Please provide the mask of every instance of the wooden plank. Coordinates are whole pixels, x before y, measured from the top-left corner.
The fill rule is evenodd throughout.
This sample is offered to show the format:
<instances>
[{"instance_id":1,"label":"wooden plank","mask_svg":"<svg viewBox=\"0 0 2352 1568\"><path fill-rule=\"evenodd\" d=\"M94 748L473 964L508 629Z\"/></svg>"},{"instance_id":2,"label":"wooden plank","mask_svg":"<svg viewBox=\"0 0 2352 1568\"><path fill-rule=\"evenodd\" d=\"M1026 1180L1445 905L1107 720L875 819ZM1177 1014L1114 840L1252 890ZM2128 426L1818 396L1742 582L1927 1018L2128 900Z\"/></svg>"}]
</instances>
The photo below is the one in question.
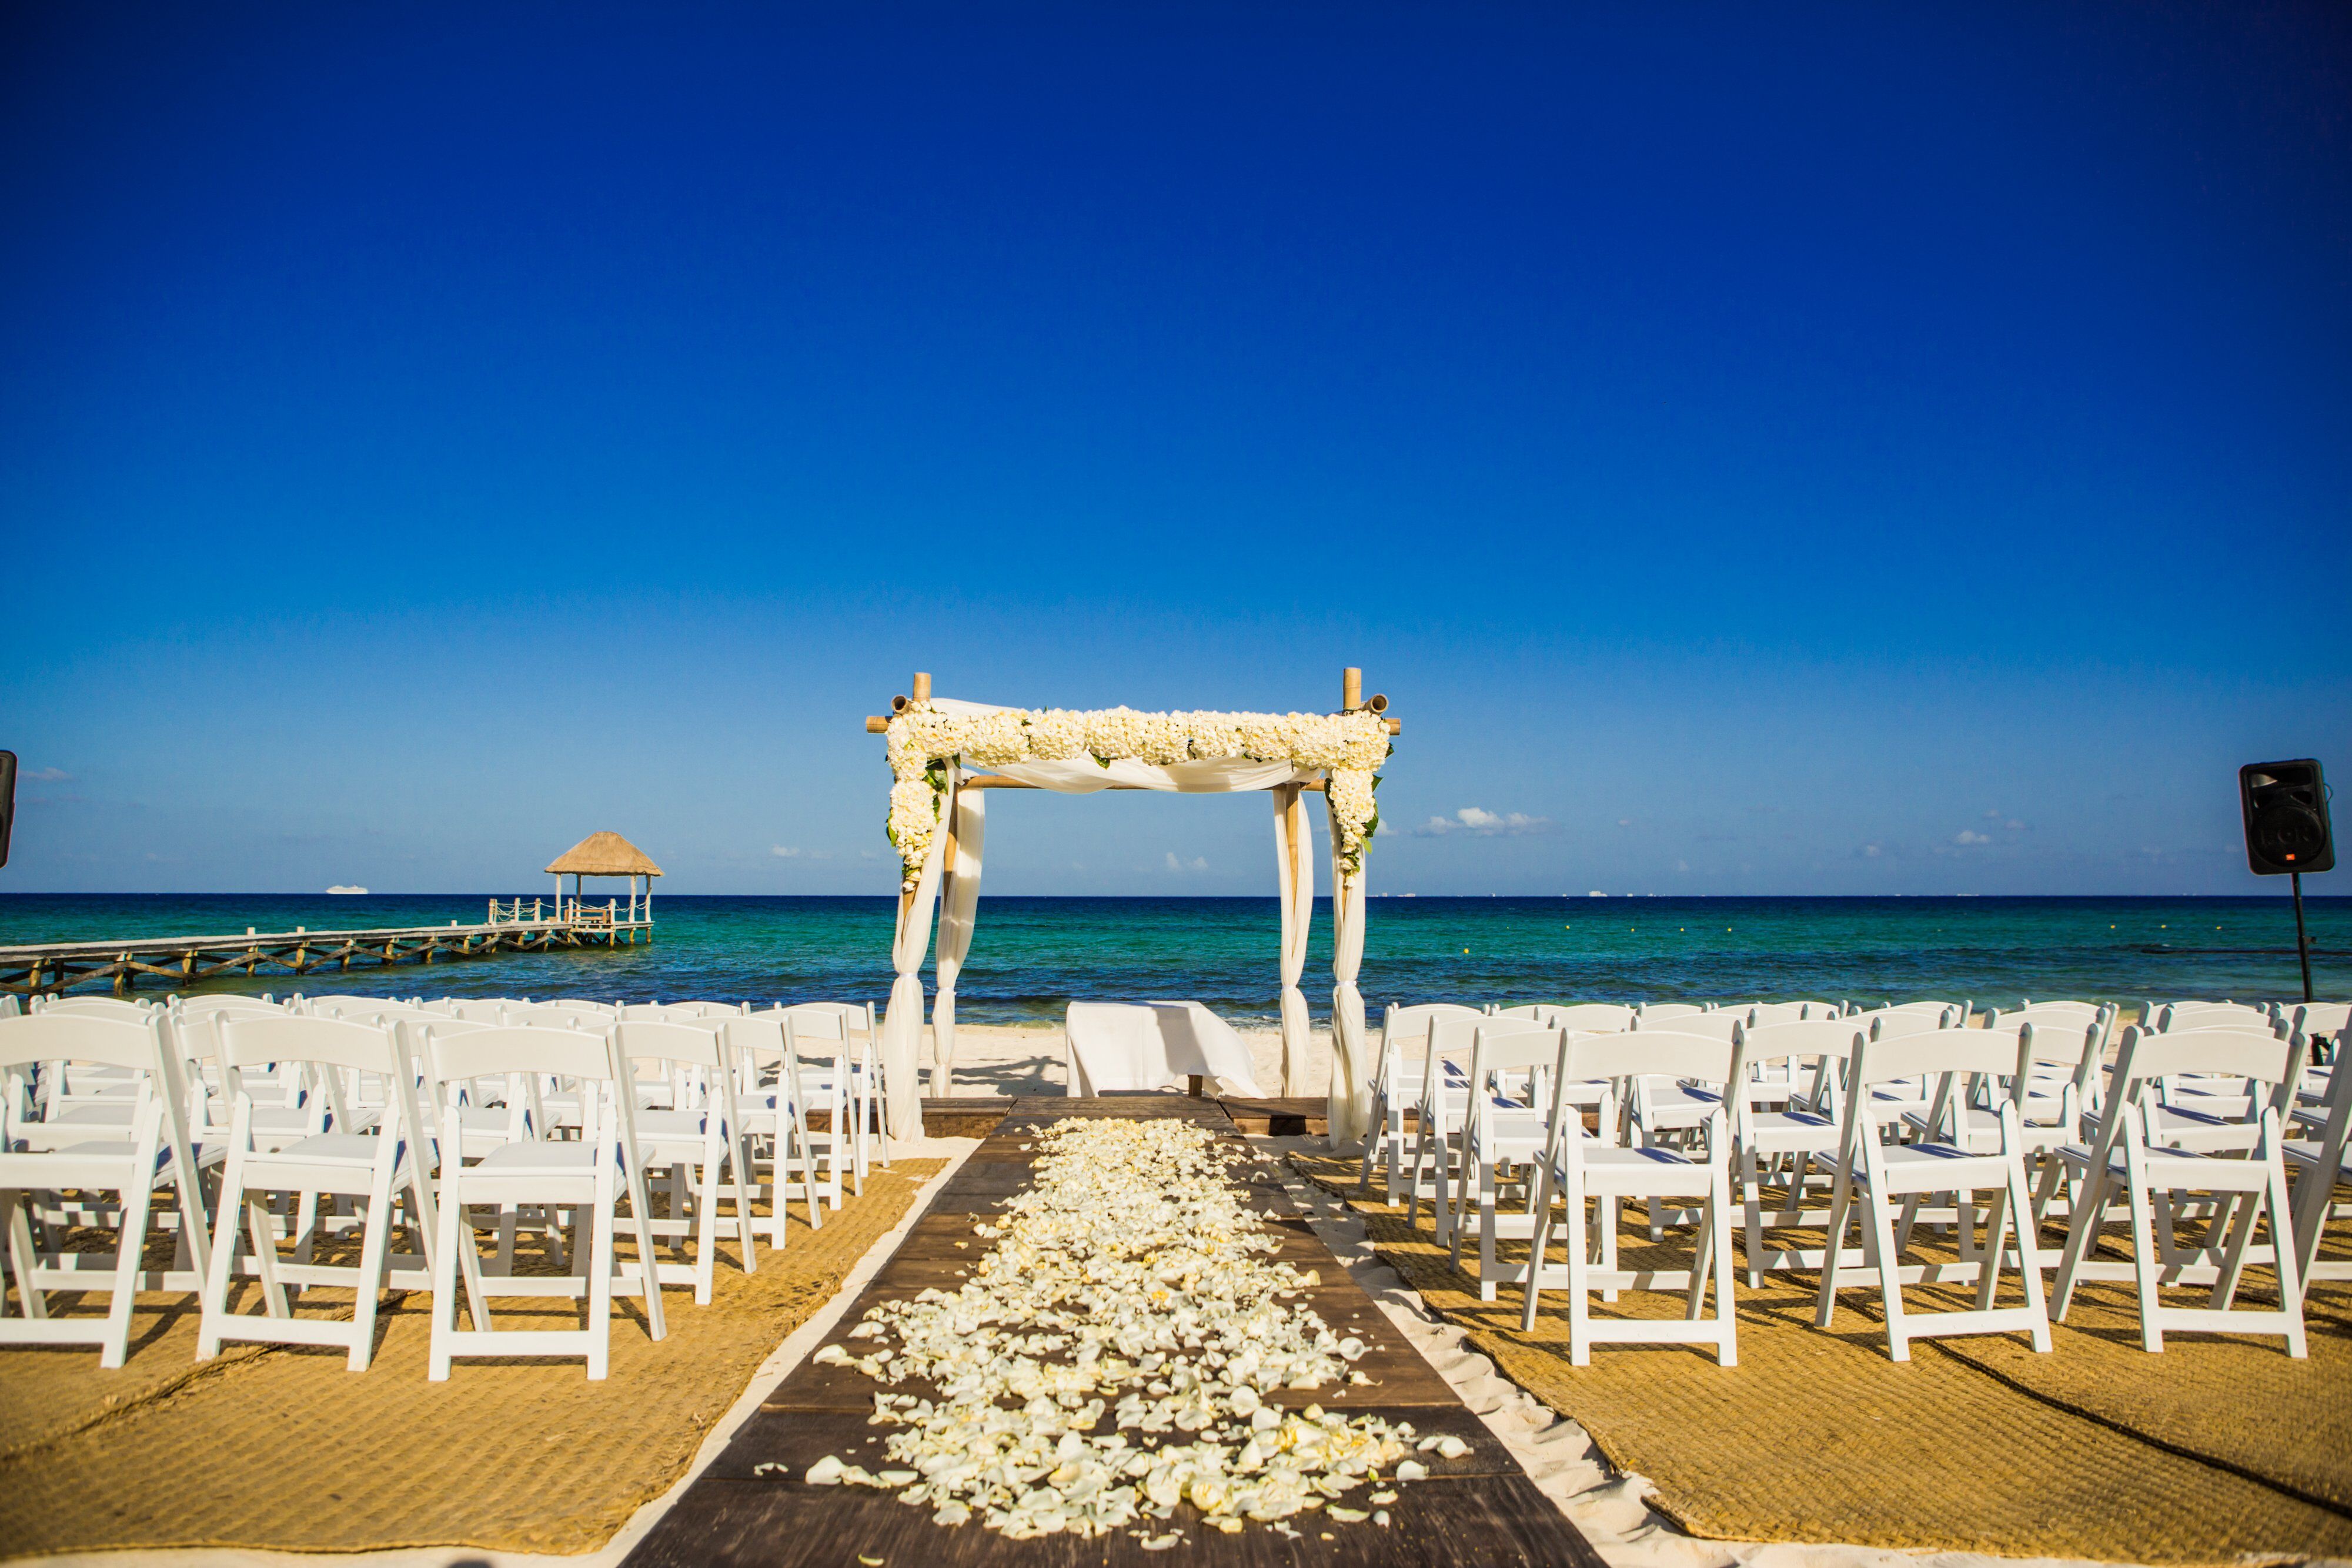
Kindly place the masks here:
<instances>
[{"instance_id":1,"label":"wooden plank","mask_svg":"<svg viewBox=\"0 0 2352 1568\"><path fill-rule=\"evenodd\" d=\"M892 1493L839 1486L812 1489L793 1477L698 1480L625 1561L633 1568L815 1568L866 1560L941 1568L977 1563L1034 1565L1037 1568L1165 1568L1169 1554L1146 1552L1133 1535L1120 1531L1091 1542L1063 1535L1014 1542L975 1523L951 1530L932 1525L929 1508L901 1504ZM1160 1529L1181 1529L1185 1539L1173 1561L1198 1568L1277 1568L1327 1564L1370 1568L1601 1568L1601 1559L1523 1474L1425 1480L1401 1488L1387 1528L1305 1513L1289 1521L1297 1540L1255 1523L1231 1536L1201 1527L1189 1506Z\"/></svg>"}]
</instances>

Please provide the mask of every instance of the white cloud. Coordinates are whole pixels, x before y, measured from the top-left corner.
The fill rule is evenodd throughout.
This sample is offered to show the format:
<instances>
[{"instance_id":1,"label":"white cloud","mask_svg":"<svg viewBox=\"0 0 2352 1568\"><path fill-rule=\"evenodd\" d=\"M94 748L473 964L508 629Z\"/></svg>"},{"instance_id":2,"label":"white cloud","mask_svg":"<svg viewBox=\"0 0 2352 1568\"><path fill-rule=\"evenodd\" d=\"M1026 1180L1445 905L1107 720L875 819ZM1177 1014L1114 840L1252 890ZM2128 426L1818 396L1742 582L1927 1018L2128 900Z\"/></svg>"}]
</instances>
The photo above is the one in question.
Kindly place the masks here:
<instances>
[{"instance_id":1,"label":"white cloud","mask_svg":"<svg viewBox=\"0 0 2352 1568\"><path fill-rule=\"evenodd\" d=\"M70 780L74 776L64 770L54 767L47 767L39 768L21 771L20 778L25 780L34 782L59 782Z\"/></svg>"},{"instance_id":2,"label":"white cloud","mask_svg":"<svg viewBox=\"0 0 2352 1568\"><path fill-rule=\"evenodd\" d=\"M787 859L801 857L803 852L796 846L787 846L779 844L772 847L771 852L774 857Z\"/></svg>"},{"instance_id":3,"label":"white cloud","mask_svg":"<svg viewBox=\"0 0 2352 1568\"><path fill-rule=\"evenodd\" d=\"M2002 818L2003 814L1999 809L1989 809L1982 815L1988 820L1999 820Z\"/></svg>"},{"instance_id":4,"label":"white cloud","mask_svg":"<svg viewBox=\"0 0 2352 1568\"><path fill-rule=\"evenodd\" d=\"M1167 852L1165 858L1167 871L1179 873L1204 872L1209 869L1205 857L1195 857L1188 861L1181 859L1173 851Z\"/></svg>"},{"instance_id":5,"label":"white cloud","mask_svg":"<svg viewBox=\"0 0 2352 1568\"><path fill-rule=\"evenodd\" d=\"M1474 836L1517 836L1546 831L1552 825L1548 818L1517 812L1500 814L1473 806L1459 809L1453 817L1433 816L1422 826L1412 831L1413 836L1438 837L1459 833Z\"/></svg>"},{"instance_id":6,"label":"white cloud","mask_svg":"<svg viewBox=\"0 0 2352 1568\"><path fill-rule=\"evenodd\" d=\"M1953 842L1957 845L1972 846L1987 844L1993 841L1990 835L1979 833L1970 830L1964 830L1954 837Z\"/></svg>"},{"instance_id":7,"label":"white cloud","mask_svg":"<svg viewBox=\"0 0 2352 1568\"><path fill-rule=\"evenodd\" d=\"M1627 818L1618 820L1617 825L1621 827L1629 827L1633 825L1633 819Z\"/></svg>"},{"instance_id":8,"label":"white cloud","mask_svg":"<svg viewBox=\"0 0 2352 1568\"><path fill-rule=\"evenodd\" d=\"M1868 843L1861 847L1861 854L1866 858L1880 858L1883 854L1882 845L1874 843Z\"/></svg>"}]
</instances>

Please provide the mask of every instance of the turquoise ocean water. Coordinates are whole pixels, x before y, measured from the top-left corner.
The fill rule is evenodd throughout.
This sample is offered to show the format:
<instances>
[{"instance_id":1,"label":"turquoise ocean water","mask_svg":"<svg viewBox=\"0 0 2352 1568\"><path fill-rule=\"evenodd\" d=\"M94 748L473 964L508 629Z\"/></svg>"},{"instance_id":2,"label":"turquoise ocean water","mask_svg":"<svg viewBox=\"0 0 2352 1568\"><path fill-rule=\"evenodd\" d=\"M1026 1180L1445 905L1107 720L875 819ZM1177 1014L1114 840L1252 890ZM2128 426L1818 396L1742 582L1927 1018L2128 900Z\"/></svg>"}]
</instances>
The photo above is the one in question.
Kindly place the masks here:
<instances>
[{"instance_id":1,"label":"turquoise ocean water","mask_svg":"<svg viewBox=\"0 0 2352 1568\"><path fill-rule=\"evenodd\" d=\"M2236 898L1373 898L1360 987L1370 1005L1416 999L1511 1002L1556 999L1940 998L2012 1006L2021 998L2274 999L2298 996L2292 911L2284 896ZM215 982L205 990L652 999L881 999L889 987L890 898L657 896L657 940L642 946ZM972 952L959 988L959 1017L976 1023L1055 1019L1069 999L1195 998L1240 1021L1273 1017L1277 914L1275 899L982 897ZM479 922L487 899L463 895L239 895L0 894L0 945L150 936ZM2352 897L2310 899L2315 994L2338 999L2352 992ZM1328 904L1318 904L1304 989L1318 1019L1328 1011Z\"/></svg>"}]
</instances>

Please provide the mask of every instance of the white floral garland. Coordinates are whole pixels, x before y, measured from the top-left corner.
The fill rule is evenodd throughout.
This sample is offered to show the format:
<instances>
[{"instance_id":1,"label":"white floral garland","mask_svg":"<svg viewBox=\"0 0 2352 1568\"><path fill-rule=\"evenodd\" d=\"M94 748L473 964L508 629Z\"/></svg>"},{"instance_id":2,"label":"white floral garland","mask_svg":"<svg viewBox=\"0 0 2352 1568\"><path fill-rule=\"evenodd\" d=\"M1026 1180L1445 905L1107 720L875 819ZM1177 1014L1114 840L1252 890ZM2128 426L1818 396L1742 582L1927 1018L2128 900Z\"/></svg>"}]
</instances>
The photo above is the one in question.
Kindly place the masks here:
<instances>
[{"instance_id":1,"label":"white floral garland","mask_svg":"<svg viewBox=\"0 0 2352 1568\"><path fill-rule=\"evenodd\" d=\"M927 702L911 705L889 720L886 745L894 778L887 831L902 862L904 888L913 888L941 819L947 786L946 763L959 757L980 768L1090 757L1107 768L1115 760L1133 759L1161 767L1193 760L1251 759L1324 771L1343 865L1351 873L1360 870L1364 849L1378 829L1377 772L1391 752L1386 719L1363 708L1337 714L1276 714L1205 711L1140 712L1122 706L1105 710L1008 709L975 714L950 713Z\"/></svg>"}]
</instances>

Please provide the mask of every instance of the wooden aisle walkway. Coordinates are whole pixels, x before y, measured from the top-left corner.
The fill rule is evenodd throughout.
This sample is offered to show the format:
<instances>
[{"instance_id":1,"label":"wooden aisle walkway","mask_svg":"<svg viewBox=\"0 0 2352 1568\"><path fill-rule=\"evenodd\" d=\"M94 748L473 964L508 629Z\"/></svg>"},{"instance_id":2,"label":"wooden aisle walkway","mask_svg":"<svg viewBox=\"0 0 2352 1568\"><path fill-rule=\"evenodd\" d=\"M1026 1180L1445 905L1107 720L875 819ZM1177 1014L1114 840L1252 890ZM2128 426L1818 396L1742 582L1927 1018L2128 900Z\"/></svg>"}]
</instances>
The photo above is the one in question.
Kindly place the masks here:
<instances>
[{"instance_id":1,"label":"wooden aisle walkway","mask_svg":"<svg viewBox=\"0 0 2352 1568\"><path fill-rule=\"evenodd\" d=\"M800 1364L625 1562L625 1568L791 1568L880 1563L897 1568L991 1563L1037 1568L1181 1563L1205 1568L1347 1563L1393 1568L1502 1568L1509 1564L1601 1568L1599 1556L1313 1234L1272 1175L1254 1172L1244 1180L1249 1201L1282 1239L1278 1260L1320 1272L1307 1304L1338 1331L1360 1336L1374 1347L1358 1365L1370 1385L1279 1392L1273 1402L1367 1413L1412 1423L1422 1435L1457 1434L1471 1450L1453 1462L1429 1456L1431 1478L1401 1487L1389 1529L1306 1513L1289 1521L1300 1540L1255 1523L1231 1536L1202 1527L1188 1505L1170 1523L1186 1535L1174 1555L1147 1552L1124 1531L1090 1542L1064 1534L1016 1542L974 1523L950 1529L932 1524L929 1508L900 1504L891 1493L845 1486L809 1487L797 1478L827 1453L877 1469L886 1428L868 1425L877 1385L850 1367ZM960 1284L980 1254L970 1247L972 1222L1031 1184L1034 1154L1023 1145L1053 1122L1070 1117L1182 1117L1232 1136L1235 1125L1218 1101L1151 1095L1010 1100L996 1128L913 1225L899 1249L838 1322L843 1334L880 1301ZM773 1462L789 1467L784 1479L759 1476L756 1468ZM896 1392L930 1395L929 1386L909 1382Z\"/></svg>"}]
</instances>

